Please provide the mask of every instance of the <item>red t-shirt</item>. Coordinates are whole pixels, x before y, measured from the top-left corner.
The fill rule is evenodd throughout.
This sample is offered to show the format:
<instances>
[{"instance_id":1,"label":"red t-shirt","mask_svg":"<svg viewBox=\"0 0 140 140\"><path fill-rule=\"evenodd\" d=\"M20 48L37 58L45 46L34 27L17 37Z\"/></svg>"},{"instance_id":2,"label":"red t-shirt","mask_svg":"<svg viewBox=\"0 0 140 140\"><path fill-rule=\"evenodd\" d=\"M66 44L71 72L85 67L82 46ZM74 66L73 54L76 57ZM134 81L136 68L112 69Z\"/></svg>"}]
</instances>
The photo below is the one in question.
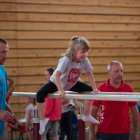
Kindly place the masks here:
<instances>
[{"instance_id":1,"label":"red t-shirt","mask_svg":"<svg viewBox=\"0 0 140 140\"><path fill-rule=\"evenodd\" d=\"M45 105L46 103L45 108L45 118L47 118L48 116L49 120L60 120L61 119L62 107L61 99L55 99L49 98L45 98Z\"/></svg>"},{"instance_id":2,"label":"red t-shirt","mask_svg":"<svg viewBox=\"0 0 140 140\"><path fill-rule=\"evenodd\" d=\"M102 101L94 100L92 105L99 107L101 104L101 112L99 116L99 119L100 123L98 126L97 131L99 132L106 133L117 134L130 133L130 125L129 108L130 106L134 106L137 105L137 102L119 101ZM108 78L107 82L104 83L99 86L98 89L102 92L134 92L132 86L126 83L122 80L122 82L121 86L117 89L115 87L111 86Z\"/></svg>"}]
</instances>

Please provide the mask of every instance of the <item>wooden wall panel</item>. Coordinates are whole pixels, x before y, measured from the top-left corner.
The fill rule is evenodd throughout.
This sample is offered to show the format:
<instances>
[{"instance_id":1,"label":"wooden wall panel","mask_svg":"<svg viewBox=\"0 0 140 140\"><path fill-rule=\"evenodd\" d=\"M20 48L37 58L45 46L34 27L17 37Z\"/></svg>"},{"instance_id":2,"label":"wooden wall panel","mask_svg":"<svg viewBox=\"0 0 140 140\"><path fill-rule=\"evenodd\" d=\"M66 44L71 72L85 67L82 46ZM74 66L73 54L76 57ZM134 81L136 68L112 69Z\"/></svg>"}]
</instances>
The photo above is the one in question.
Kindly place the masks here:
<instances>
[{"instance_id":1,"label":"wooden wall panel","mask_svg":"<svg viewBox=\"0 0 140 140\"><path fill-rule=\"evenodd\" d=\"M11 67L13 68L9 67L11 68L7 67L6 66L6 71L8 74L8 76L17 76L17 67Z\"/></svg>"},{"instance_id":2,"label":"wooden wall panel","mask_svg":"<svg viewBox=\"0 0 140 140\"><path fill-rule=\"evenodd\" d=\"M124 64L140 64L140 58L139 56L135 57L136 56L130 57L118 57L120 56L116 57L96 57L92 56L94 57L89 57L89 59L92 65L107 65L112 61L117 60L123 63ZM56 67L60 58L56 58L50 57L46 58L46 57L44 58L18 58L18 66L23 66L21 67L26 66L53 66L55 65Z\"/></svg>"},{"instance_id":3,"label":"wooden wall panel","mask_svg":"<svg viewBox=\"0 0 140 140\"><path fill-rule=\"evenodd\" d=\"M16 2L16 0L0 0L0 2L9 2L7 3L11 2L9 3L13 2Z\"/></svg>"},{"instance_id":4,"label":"wooden wall panel","mask_svg":"<svg viewBox=\"0 0 140 140\"><path fill-rule=\"evenodd\" d=\"M13 104L18 104L19 102L19 97L13 97L11 94L10 97L10 101L9 99L10 105Z\"/></svg>"},{"instance_id":5,"label":"wooden wall panel","mask_svg":"<svg viewBox=\"0 0 140 140\"><path fill-rule=\"evenodd\" d=\"M27 49L31 48L34 49L39 48L50 49L63 48L67 49L69 45L70 40L66 39L68 40L52 40L54 41L50 40L17 40L17 44L18 48L22 48L23 50L23 48ZM114 49L115 48L121 49L121 48L125 49L123 48L140 48L140 41L138 40L135 41L131 40L124 41L120 40L112 40L114 41L110 40L89 40L90 48L99 48L103 49L103 48L107 49L108 48ZM11 45L10 46L11 48ZM13 46L14 48L14 45Z\"/></svg>"},{"instance_id":6,"label":"wooden wall panel","mask_svg":"<svg viewBox=\"0 0 140 140\"><path fill-rule=\"evenodd\" d=\"M70 22L85 23L118 23L116 24L121 23L127 24L134 23L140 23L140 17L138 16L128 16L112 15L89 15L79 14L81 15L73 14L57 14L41 13L17 13L17 21L28 21L26 22L36 21L44 23L45 22L67 22L72 23ZM10 12L9 14L5 13L8 15L3 14L3 15L0 14L0 17L2 17L2 19L9 20L5 17L5 19L3 16L9 16ZM14 20L14 16L16 15L10 15L13 17L11 17L12 19L10 20Z\"/></svg>"},{"instance_id":7,"label":"wooden wall panel","mask_svg":"<svg viewBox=\"0 0 140 140\"><path fill-rule=\"evenodd\" d=\"M8 57L13 58L17 58L18 54L17 53L17 49L10 49L10 51L8 53Z\"/></svg>"},{"instance_id":8,"label":"wooden wall panel","mask_svg":"<svg viewBox=\"0 0 140 140\"><path fill-rule=\"evenodd\" d=\"M5 39L16 39L16 31L0 31L0 36Z\"/></svg>"},{"instance_id":9,"label":"wooden wall panel","mask_svg":"<svg viewBox=\"0 0 140 140\"><path fill-rule=\"evenodd\" d=\"M12 59L8 58L5 63L4 66L7 67L16 67L18 63L17 64L17 59L15 58L16 59Z\"/></svg>"},{"instance_id":10,"label":"wooden wall panel","mask_svg":"<svg viewBox=\"0 0 140 140\"><path fill-rule=\"evenodd\" d=\"M38 39L70 39L74 36L76 36L83 37L83 36L88 39L92 39L97 40L101 39L104 40L131 40L129 39L134 40L138 40L140 37L140 33L138 32L61 32L57 31L53 32L47 31L17 31L17 39L26 39L24 40L32 39L36 40L36 39L40 40Z\"/></svg>"},{"instance_id":11,"label":"wooden wall panel","mask_svg":"<svg viewBox=\"0 0 140 140\"><path fill-rule=\"evenodd\" d=\"M9 52L10 54L11 49L16 49L17 47L17 41L15 40L7 40L9 47L10 51Z\"/></svg>"},{"instance_id":12,"label":"wooden wall panel","mask_svg":"<svg viewBox=\"0 0 140 140\"><path fill-rule=\"evenodd\" d=\"M44 84L45 82L44 75L42 76L21 76L23 77L19 76L18 79L18 83L19 85L23 85L28 84L26 85L35 84ZM140 80L140 73L125 73L123 77L124 80L129 81L136 80ZM106 74L94 74L94 76L97 82L104 81L105 81L110 77ZM82 76L81 74L81 79L86 82L88 82L87 76L84 74Z\"/></svg>"},{"instance_id":13,"label":"wooden wall panel","mask_svg":"<svg viewBox=\"0 0 140 140\"><path fill-rule=\"evenodd\" d=\"M139 15L140 9L138 8L130 8L114 7L99 7L101 8L94 6L96 7L90 6L80 6L64 5L51 5L35 4L17 4L16 7L18 12L36 12L36 11L40 13L40 12L49 13L74 13L83 14L81 13L88 14L114 14L121 15L119 14L126 15Z\"/></svg>"},{"instance_id":14,"label":"wooden wall panel","mask_svg":"<svg viewBox=\"0 0 140 140\"><path fill-rule=\"evenodd\" d=\"M31 85L25 84L27 85L18 85L19 89L19 92L32 92L36 93L41 87L42 85L43 87L43 84L35 85L36 84ZM44 83L45 83L45 82L44 81Z\"/></svg>"},{"instance_id":15,"label":"wooden wall panel","mask_svg":"<svg viewBox=\"0 0 140 140\"><path fill-rule=\"evenodd\" d=\"M38 67L22 67L18 68L19 72L18 70L18 75L21 76L21 75L24 76L24 75L27 76L36 75L40 76L38 75L44 75L45 73L45 71L48 67L49 69L49 66L45 66L41 67L42 66ZM140 72L140 65L135 65L136 64L132 65L123 65L123 72L126 73L131 73ZM93 73L100 74L102 73L107 74L107 65L93 65ZM16 69L7 68L9 72L10 73L10 69L12 72L14 70L15 72L14 73L16 73ZM12 75L14 75L13 72L11 74ZM53 66L56 67L56 65ZM85 73L85 72L86 71L82 72Z\"/></svg>"},{"instance_id":16,"label":"wooden wall panel","mask_svg":"<svg viewBox=\"0 0 140 140\"><path fill-rule=\"evenodd\" d=\"M137 32L140 31L140 25L134 24L101 24L97 23L93 24L94 23L87 24L89 23L84 24L80 23L66 23L68 24L64 23L44 23L28 22L17 22L17 28L19 30L32 30L45 31L49 30L50 32L50 30L54 31L58 30L56 31L104 31L102 32L107 31L137 31ZM14 22L10 22L6 25L5 26L5 22L1 22L0 24L4 25L0 28L6 29L12 30L12 29L14 30L15 29L15 25L16 25ZM8 26L9 27L8 28L5 27L7 27ZM9 26L8 25L11 25Z\"/></svg>"},{"instance_id":17,"label":"wooden wall panel","mask_svg":"<svg viewBox=\"0 0 140 140\"><path fill-rule=\"evenodd\" d=\"M17 104L11 104L10 106L12 111L15 112L19 112L20 108L19 110L19 105Z\"/></svg>"},{"instance_id":18,"label":"wooden wall panel","mask_svg":"<svg viewBox=\"0 0 140 140\"><path fill-rule=\"evenodd\" d=\"M0 26L1 24L0 29L1 30L16 30L16 22L0 22Z\"/></svg>"},{"instance_id":19,"label":"wooden wall panel","mask_svg":"<svg viewBox=\"0 0 140 140\"><path fill-rule=\"evenodd\" d=\"M41 1L35 0L17 0L18 3L31 3L35 4L33 3L42 4L59 4L63 5L61 4L70 5L86 5L101 6L115 6L119 7L117 6L124 7L122 6L131 7L140 7L140 3L139 1L125 0L116 0L118 1L106 0L107 1L102 0L98 1L100 0L93 0L95 1L89 0L76 0L78 1L73 0L69 1L65 0L46 0L48 1L40 0ZM7 1L11 1L10 0L7 0ZM15 0L11 0L12 1L13 1ZM2 1L4 0L0 0Z\"/></svg>"},{"instance_id":20,"label":"wooden wall panel","mask_svg":"<svg viewBox=\"0 0 140 140\"><path fill-rule=\"evenodd\" d=\"M98 56L106 56L104 57L109 56L140 56L140 48L136 49L120 49L116 48L118 49L90 49L89 53L88 51L88 55L89 57ZM62 57L62 53L63 55L66 51L66 49L33 49L35 50L30 49L24 50L26 49L22 49L18 50L18 55L19 59L21 57L36 57L34 58L41 57ZM13 56L11 53L11 57L17 57L14 54L14 50L12 50L13 52Z\"/></svg>"},{"instance_id":21,"label":"wooden wall panel","mask_svg":"<svg viewBox=\"0 0 140 140\"><path fill-rule=\"evenodd\" d=\"M0 14L0 21L16 21L16 13L12 13L5 12L1 13Z\"/></svg>"},{"instance_id":22,"label":"wooden wall panel","mask_svg":"<svg viewBox=\"0 0 140 140\"><path fill-rule=\"evenodd\" d=\"M21 92L32 92L36 93L41 87L45 82L42 84L36 84L38 85L34 84L30 85L29 84L23 85L18 85L19 89L18 87L20 93ZM140 87L139 84L140 86L140 81L136 81L138 80L134 81L124 81L131 85L134 89L135 90L137 90L134 92L139 92L140 91ZM107 79L105 79L105 81L96 82L96 85L97 87L101 84L105 82L106 82ZM86 83L89 84L89 82Z\"/></svg>"},{"instance_id":23,"label":"wooden wall panel","mask_svg":"<svg viewBox=\"0 0 140 140\"><path fill-rule=\"evenodd\" d=\"M16 9L16 4L10 3L0 3L0 11L2 11L7 12L5 11L15 12L16 11L15 7Z\"/></svg>"}]
</instances>

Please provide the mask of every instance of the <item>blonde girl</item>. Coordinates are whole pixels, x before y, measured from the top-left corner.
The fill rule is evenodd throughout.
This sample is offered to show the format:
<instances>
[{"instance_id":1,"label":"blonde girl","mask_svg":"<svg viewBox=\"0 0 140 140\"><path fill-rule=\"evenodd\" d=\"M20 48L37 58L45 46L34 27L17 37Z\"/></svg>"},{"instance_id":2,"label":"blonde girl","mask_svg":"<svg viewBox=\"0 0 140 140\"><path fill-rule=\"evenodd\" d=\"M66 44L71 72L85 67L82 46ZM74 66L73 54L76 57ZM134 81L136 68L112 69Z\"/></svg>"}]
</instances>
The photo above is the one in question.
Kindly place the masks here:
<instances>
[{"instance_id":1,"label":"blonde girl","mask_svg":"<svg viewBox=\"0 0 140 140\"><path fill-rule=\"evenodd\" d=\"M52 93L58 91L59 91L59 96L60 98L64 98L64 94L66 94L66 91L84 92L85 91L94 91L96 94L98 91L96 88L96 87L93 74L92 75L92 70L93 68L88 59L87 56L89 50L89 46L88 41L84 38L73 37L70 42L69 46L66 52L62 58L60 59L57 67L50 79L50 80L47 84L43 85L37 93L37 104L39 113L40 121L40 129L39 133L42 134L44 131L45 125L47 124L48 120L45 119L45 114L43 106L44 106L44 99L48 93ZM93 118L90 114L90 112L92 101L86 100L85 103L85 108L84 115L82 119L87 122L98 124L99 122ZM79 78L83 71L84 69L85 71L87 76L90 84L91 86L88 85L83 82L79 81Z\"/></svg>"}]
</instances>

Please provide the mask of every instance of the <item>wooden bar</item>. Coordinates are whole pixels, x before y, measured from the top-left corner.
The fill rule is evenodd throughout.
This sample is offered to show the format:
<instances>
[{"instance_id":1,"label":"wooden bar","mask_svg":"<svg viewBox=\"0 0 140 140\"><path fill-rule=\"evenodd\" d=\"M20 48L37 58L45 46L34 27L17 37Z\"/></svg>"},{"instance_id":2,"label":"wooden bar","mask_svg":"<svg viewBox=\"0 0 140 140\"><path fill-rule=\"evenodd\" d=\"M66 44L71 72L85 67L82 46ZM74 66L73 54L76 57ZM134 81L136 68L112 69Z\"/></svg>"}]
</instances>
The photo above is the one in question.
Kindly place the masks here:
<instances>
[{"instance_id":1,"label":"wooden bar","mask_svg":"<svg viewBox=\"0 0 140 140\"><path fill-rule=\"evenodd\" d=\"M92 92L85 92L78 94L78 92L68 91L66 92L69 94L65 94L65 99L71 99L88 100L99 100L116 101L140 101L140 93L138 92L109 92L111 93L107 92L101 92L97 94L95 94ZM14 92L13 91L12 96L17 97L27 97L36 98L36 93L28 92ZM45 97L48 98L59 98L58 93L59 92L54 92L56 93L49 94Z\"/></svg>"}]
</instances>

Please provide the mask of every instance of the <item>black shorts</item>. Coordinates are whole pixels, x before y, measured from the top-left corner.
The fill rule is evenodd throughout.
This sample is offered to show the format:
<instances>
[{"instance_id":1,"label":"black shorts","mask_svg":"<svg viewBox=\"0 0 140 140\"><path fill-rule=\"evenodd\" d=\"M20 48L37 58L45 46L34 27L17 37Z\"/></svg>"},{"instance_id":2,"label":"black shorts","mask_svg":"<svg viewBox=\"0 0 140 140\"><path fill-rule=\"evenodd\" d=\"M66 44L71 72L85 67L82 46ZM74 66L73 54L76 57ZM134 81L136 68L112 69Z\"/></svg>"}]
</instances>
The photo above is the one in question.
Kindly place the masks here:
<instances>
[{"instance_id":1,"label":"black shorts","mask_svg":"<svg viewBox=\"0 0 140 140\"><path fill-rule=\"evenodd\" d=\"M104 133L98 132L96 133L97 139L98 140L129 140L129 133L123 134L114 134ZM114 125L114 127L115 127L115 126Z\"/></svg>"},{"instance_id":2,"label":"black shorts","mask_svg":"<svg viewBox=\"0 0 140 140\"><path fill-rule=\"evenodd\" d=\"M48 93L52 93L58 91L57 87L56 86L53 82L49 81L49 82L42 86L37 93L37 102L39 103L43 103L44 101L44 99ZM82 92L87 91L93 91L92 88L92 87L85 83L80 81L76 81L78 82L68 91Z\"/></svg>"}]
</instances>

